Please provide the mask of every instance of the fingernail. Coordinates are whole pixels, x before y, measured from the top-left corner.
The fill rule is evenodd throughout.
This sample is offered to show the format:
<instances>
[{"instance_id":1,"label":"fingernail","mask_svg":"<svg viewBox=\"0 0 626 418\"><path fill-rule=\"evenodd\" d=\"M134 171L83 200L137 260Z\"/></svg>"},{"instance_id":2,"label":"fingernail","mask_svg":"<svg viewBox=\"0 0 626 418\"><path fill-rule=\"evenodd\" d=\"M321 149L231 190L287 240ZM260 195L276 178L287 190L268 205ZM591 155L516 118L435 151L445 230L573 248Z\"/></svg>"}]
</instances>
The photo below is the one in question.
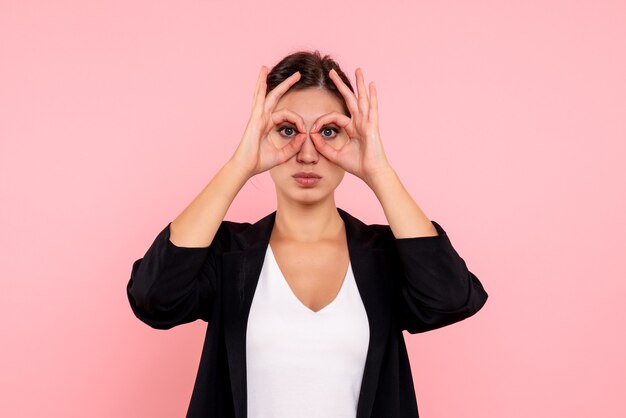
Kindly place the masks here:
<instances>
[{"instance_id":1,"label":"fingernail","mask_svg":"<svg viewBox=\"0 0 626 418\"><path fill-rule=\"evenodd\" d=\"M311 131L314 131L316 127L315 123L311 128Z\"/></svg>"}]
</instances>

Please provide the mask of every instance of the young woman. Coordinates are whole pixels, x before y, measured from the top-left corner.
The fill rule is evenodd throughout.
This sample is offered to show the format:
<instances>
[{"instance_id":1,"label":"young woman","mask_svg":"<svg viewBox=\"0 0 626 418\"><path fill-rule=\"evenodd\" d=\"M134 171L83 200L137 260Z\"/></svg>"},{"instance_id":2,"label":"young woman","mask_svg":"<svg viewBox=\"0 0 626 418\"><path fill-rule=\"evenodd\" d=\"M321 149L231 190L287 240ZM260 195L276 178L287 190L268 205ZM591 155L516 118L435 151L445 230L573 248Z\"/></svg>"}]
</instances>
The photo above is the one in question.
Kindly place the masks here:
<instances>
[{"instance_id":1,"label":"young woman","mask_svg":"<svg viewBox=\"0 0 626 418\"><path fill-rule=\"evenodd\" d=\"M284 58L270 72L262 65L255 91L252 112L242 139L231 158L183 212L160 232L143 258L136 260L126 289L135 316L155 329L167 329L202 318L209 324L187 417L287 418L302 417L419 417L403 329L413 334L446 326L474 315L485 303L489 295L452 246L446 232L437 222L429 220L407 192L386 157L379 134L377 97L374 82L366 87L361 69L356 70L357 95L336 61L317 52L297 52ZM236 195L249 178L268 170L276 186L277 210L253 224L223 220ZM347 171L365 182L379 199L389 224L367 225L335 205L334 193Z\"/></svg>"}]
</instances>

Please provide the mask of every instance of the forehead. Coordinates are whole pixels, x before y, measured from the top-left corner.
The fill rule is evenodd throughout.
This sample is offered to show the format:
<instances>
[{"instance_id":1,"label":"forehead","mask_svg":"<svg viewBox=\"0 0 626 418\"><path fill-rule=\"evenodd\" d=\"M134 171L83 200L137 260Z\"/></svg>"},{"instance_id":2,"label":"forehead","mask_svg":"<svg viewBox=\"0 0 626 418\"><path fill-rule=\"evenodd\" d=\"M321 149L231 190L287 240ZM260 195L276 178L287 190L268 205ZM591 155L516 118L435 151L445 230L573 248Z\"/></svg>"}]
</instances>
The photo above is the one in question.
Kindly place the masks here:
<instances>
[{"instance_id":1,"label":"forehead","mask_svg":"<svg viewBox=\"0 0 626 418\"><path fill-rule=\"evenodd\" d=\"M300 90L292 90L288 91L281 97L276 106L275 111L287 109L299 114L305 119L308 117L315 118L323 114L335 111L343 113L343 106L341 101L336 96L324 89L311 88Z\"/></svg>"}]
</instances>

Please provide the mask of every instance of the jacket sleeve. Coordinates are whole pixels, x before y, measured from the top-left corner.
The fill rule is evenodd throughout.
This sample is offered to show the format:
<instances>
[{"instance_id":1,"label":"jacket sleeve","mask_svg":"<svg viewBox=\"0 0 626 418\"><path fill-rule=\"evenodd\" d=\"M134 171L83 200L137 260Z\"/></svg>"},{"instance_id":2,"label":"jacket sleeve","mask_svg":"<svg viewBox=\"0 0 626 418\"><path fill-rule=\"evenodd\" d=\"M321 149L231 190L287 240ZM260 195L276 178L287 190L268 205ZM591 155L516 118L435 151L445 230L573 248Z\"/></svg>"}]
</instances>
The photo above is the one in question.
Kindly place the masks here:
<instances>
[{"instance_id":1,"label":"jacket sleeve","mask_svg":"<svg viewBox=\"0 0 626 418\"><path fill-rule=\"evenodd\" d=\"M468 270L466 264L453 247L445 230L436 222L431 220L439 235L426 237L402 238L395 238L396 251L399 257L398 265L401 269L400 276L401 281L398 291L398 310L402 329L412 334L433 330L466 319L479 311L486 302L488 295L478 278Z\"/></svg>"},{"instance_id":2,"label":"jacket sleeve","mask_svg":"<svg viewBox=\"0 0 626 418\"><path fill-rule=\"evenodd\" d=\"M218 233L209 247L178 247L170 241L170 222L158 235L143 257L133 263L129 280L126 289L131 308L137 318L155 329L167 329L199 319L209 322L215 296L217 275L216 249L219 245Z\"/></svg>"}]
</instances>

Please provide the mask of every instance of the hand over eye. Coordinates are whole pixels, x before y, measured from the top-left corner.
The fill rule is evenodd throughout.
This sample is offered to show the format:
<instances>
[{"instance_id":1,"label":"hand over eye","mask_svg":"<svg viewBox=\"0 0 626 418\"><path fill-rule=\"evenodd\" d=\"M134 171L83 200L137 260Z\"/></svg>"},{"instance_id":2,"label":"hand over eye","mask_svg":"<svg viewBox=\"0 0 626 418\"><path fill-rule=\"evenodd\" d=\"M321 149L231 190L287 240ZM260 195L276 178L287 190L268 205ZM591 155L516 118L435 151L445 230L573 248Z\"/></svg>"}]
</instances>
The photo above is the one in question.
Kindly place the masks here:
<instances>
[{"instance_id":1,"label":"hand over eye","mask_svg":"<svg viewBox=\"0 0 626 418\"><path fill-rule=\"evenodd\" d=\"M361 69L357 67L356 74L358 98L341 79L334 69L330 71L329 75L346 101L351 117L338 112L333 112L323 115L316 120L311 130L311 137L318 151L327 159L367 182L375 175L391 168L385 155L380 136L378 122L377 96L375 87L372 81L369 86L370 95L368 96L366 90ZM345 141L340 147L334 146L320 134L320 127L324 127L329 124L335 124L345 131L347 137Z\"/></svg>"},{"instance_id":2,"label":"hand over eye","mask_svg":"<svg viewBox=\"0 0 626 418\"><path fill-rule=\"evenodd\" d=\"M296 72L282 82L266 96L267 82L267 67L262 66L257 80L257 84L254 96L252 111L242 139L231 159L237 165L243 169L250 177L267 170L288 160L298 152L305 138L303 134L296 135L293 140L281 146L277 146L270 140L269 136L276 126L286 122L292 123L301 133L306 131L303 119L297 114L286 109L273 112L279 100L288 90L294 84L300 79L300 73Z\"/></svg>"}]
</instances>

